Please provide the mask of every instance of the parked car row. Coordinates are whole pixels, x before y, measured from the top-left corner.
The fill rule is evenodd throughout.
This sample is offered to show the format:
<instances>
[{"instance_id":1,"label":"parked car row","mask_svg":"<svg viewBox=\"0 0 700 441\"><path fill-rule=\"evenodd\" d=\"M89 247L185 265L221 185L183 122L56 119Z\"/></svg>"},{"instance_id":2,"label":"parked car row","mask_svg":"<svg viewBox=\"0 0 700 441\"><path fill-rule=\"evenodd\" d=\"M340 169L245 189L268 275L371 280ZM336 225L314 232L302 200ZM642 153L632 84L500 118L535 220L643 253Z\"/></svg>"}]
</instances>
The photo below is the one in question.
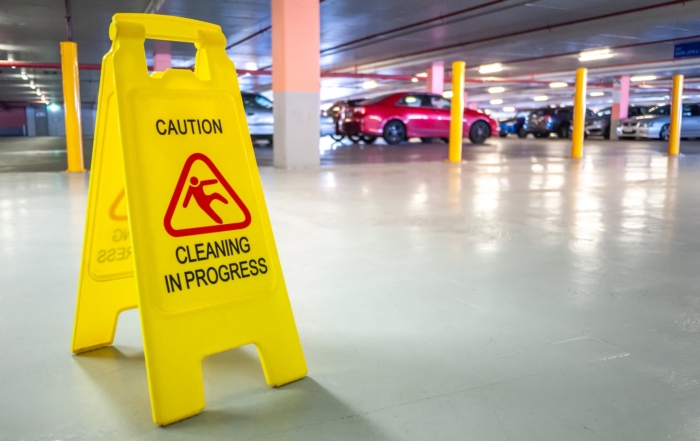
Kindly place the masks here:
<instances>
[{"instance_id":1,"label":"parked car row","mask_svg":"<svg viewBox=\"0 0 700 441\"><path fill-rule=\"evenodd\" d=\"M562 107L545 107L527 112L520 113L512 118L501 120L500 125L501 129L500 136L505 137L509 134L515 134L521 138L525 138L530 133L537 138L549 137L553 133L560 138L569 138L572 131L573 109L572 105ZM586 109L585 136L601 136L606 139L610 139L611 121L611 108L606 108L594 113L591 109ZM628 107L628 115L630 119L647 114L650 110L644 106L633 106ZM634 123L630 122L626 129L632 130Z\"/></svg>"},{"instance_id":2,"label":"parked car row","mask_svg":"<svg viewBox=\"0 0 700 441\"><path fill-rule=\"evenodd\" d=\"M366 100L348 100L336 102L320 116L320 136L330 135L337 141L346 136L354 142L372 143L380 136L389 144L398 144L412 137L449 139L451 102L440 95L404 92L390 94ZM251 138L266 140L271 143L274 131L273 103L258 93L242 93ZM498 124L486 114L466 108L463 115L463 133L475 144L483 144L490 136L499 134Z\"/></svg>"},{"instance_id":3,"label":"parked car row","mask_svg":"<svg viewBox=\"0 0 700 441\"><path fill-rule=\"evenodd\" d=\"M569 138L571 130L571 124L573 117L573 106L551 107L551 106L520 113L512 118L501 120L500 125L501 131L500 136L505 137L510 133L515 134L521 138L525 138L528 134L532 134L535 138L545 138L554 133L560 138ZM594 113L587 109L586 113L587 117L595 117Z\"/></svg>"},{"instance_id":4,"label":"parked car row","mask_svg":"<svg viewBox=\"0 0 700 441\"><path fill-rule=\"evenodd\" d=\"M451 102L440 95L425 93L399 92L380 96L375 98L338 101L320 115L320 136L330 136L339 141L346 136L354 142L363 141L371 144L381 136L388 144L398 144L412 137L419 137L425 140L436 138L449 139ZM497 122L484 113L466 108L463 114L463 133L473 144L482 144L491 136L498 135L502 137L514 134L523 139L530 133L537 138L549 137L553 133L560 138L570 137L572 128L573 106L553 107L549 106L518 114L511 118ZM627 118L622 120L616 128L618 138L647 138L668 140L670 133L670 104L648 108L644 106L629 106ZM251 136L255 139L264 139L271 143L274 130L273 102L261 95L256 93L241 93ZM585 136L602 136L609 140L611 131L611 107L595 113L586 109ZM700 136L700 104L684 104L681 137L691 137Z\"/></svg>"}]
</instances>

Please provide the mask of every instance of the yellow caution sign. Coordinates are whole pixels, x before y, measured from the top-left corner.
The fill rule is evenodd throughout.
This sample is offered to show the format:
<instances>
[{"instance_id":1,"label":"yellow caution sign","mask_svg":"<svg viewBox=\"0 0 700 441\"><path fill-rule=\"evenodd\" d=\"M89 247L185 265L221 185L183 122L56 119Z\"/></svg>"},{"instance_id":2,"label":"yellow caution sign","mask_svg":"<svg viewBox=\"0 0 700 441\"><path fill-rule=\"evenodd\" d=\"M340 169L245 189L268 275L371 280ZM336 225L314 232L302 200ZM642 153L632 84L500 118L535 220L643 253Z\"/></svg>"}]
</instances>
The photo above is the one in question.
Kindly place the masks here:
<instances>
[{"instance_id":1,"label":"yellow caution sign","mask_svg":"<svg viewBox=\"0 0 700 441\"><path fill-rule=\"evenodd\" d=\"M149 14L115 14L110 30L112 47L103 60L85 236L72 348L77 353L109 345L113 340L118 313L129 308L139 307L154 423L165 425L195 415L205 407L201 363L205 356L251 343L257 347L268 385L279 386L304 377L307 370L289 302L250 139L235 68L225 53L225 39L219 26L187 19ZM194 43L198 50L194 71L175 69L148 74L144 46L145 38Z\"/></svg>"}]
</instances>

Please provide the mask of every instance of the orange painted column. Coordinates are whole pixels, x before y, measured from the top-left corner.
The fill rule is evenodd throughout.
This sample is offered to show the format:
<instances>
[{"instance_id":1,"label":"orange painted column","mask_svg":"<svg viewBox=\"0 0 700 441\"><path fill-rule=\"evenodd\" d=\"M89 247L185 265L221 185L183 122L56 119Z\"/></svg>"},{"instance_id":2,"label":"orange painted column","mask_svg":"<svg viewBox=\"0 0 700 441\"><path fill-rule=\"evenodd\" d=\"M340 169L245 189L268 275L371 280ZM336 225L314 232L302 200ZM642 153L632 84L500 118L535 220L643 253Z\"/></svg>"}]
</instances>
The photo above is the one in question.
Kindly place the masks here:
<instances>
[{"instance_id":1,"label":"orange painted column","mask_svg":"<svg viewBox=\"0 0 700 441\"><path fill-rule=\"evenodd\" d=\"M444 91L444 61L436 61L431 64L427 71L426 86L427 84L426 90L428 93L432 93L442 95Z\"/></svg>"},{"instance_id":2,"label":"orange painted column","mask_svg":"<svg viewBox=\"0 0 700 441\"><path fill-rule=\"evenodd\" d=\"M154 50L153 59L154 67L153 65L155 71L164 71L172 67L171 54L171 42L169 41L155 40L153 43Z\"/></svg>"},{"instance_id":3,"label":"orange painted column","mask_svg":"<svg viewBox=\"0 0 700 441\"><path fill-rule=\"evenodd\" d=\"M281 168L318 167L319 163L320 107L320 9L318 0L271 0L272 12L272 59L274 107L274 165Z\"/></svg>"},{"instance_id":4,"label":"orange painted column","mask_svg":"<svg viewBox=\"0 0 700 441\"><path fill-rule=\"evenodd\" d=\"M630 75L626 75L614 78L612 95L613 101L611 112L610 133L610 139L618 139L616 131L620 120L628 118L630 79Z\"/></svg>"}]
</instances>

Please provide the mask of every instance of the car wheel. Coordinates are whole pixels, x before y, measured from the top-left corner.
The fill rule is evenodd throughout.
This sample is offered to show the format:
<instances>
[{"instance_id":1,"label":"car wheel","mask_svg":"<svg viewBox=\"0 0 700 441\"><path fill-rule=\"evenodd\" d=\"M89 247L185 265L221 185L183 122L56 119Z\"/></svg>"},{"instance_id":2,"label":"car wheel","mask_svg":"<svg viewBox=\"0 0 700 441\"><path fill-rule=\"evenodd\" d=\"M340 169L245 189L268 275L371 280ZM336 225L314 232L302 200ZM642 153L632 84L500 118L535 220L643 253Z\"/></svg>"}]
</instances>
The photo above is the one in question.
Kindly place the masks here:
<instances>
[{"instance_id":1,"label":"car wheel","mask_svg":"<svg viewBox=\"0 0 700 441\"><path fill-rule=\"evenodd\" d=\"M361 135L348 135L348 137L353 143L357 143L362 139Z\"/></svg>"},{"instance_id":2,"label":"car wheel","mask_svg":"<svg viewBox=\"0 0 700 441\"><path fill-rule=\"evenodd\" d=\"M670 126L671 125L667 124L661 128L660 133L660 139L664 141L669 141L670 137Z\"/></svg>"},{"instance_id":3,"label":"car wheel","mask_svg":"<svg viewBox=\"0 0 700 441\"><path fill-rule=\"evenodd\" d=\"M565 139L569 137L569 124L561 124L557 131L557 137L561 139Z\"/></svg>"},{"instance_id":4,"label":"car wheel","mask_svg":"<svg viewBox=\"0 0 700 441\"><path fill-rule=\"evenodd\" d=\"M396 120L392 120L387 122L383 130L383 137L387 144L394 145L399 144L406 139L406 128L404 124L400 121Z\"/></svg>"},{"instance_id":5,"label":"car wheel","mask_svg":"<svg viewBox=\"0 0 700 441\"><path fill-rule=\"evenodd\" d=\"M610 127L607 127L604 132L603 135L604 139L609 140L610 138Z\"/></svg>"},{"instance_id":6,"label":"car wheel","mask_svg":"<svg viewBox=\"0 0 700 441\"><path fill-rule=\"evenodd\" d=\"M371 144L375 142L377 138L376 136L364 135L362 137L363 142L367 144Z\"/></svg>"},{"instance_id":7,"label":"car wheel","mask_svg":"<svg viewBox=\"0 0 700 441\"><path fill-rule=\"evenodd\" d=\"M500 132L499 135L499 137L504 138L505 138L509 135L505 132Z\"/></svg>"},{"instance_id":8,"label":"car wheel","mask_svg":"<svg viewBox=\"0 0 700 441\"><path fill-rule=\"evenodd\" d=\"M483 144L491 135L491 129L488 123L480 120L475 122L470 128L469 133L469 137L470 141L474 144Z\"/></svg>"},{"instance_id":9,"label":"car wheel","mask_svg":"<svg viewBox=\"0 0 700 441\"><path fill-rule=\"evenodd\" d=\"M330 135L331 139L332 139L337 142L342 141L345 136L344 134L335 133Z\"/></svg>"},{"instance_id":10,"label":"car wheel","mask_svg":"<svg viewBox=\"0 0 700 441\"><path fill-rule=\"evenodd\" d=\"M527 131L522 128L518 130L517 135L518 137L523 139L527 137L528 133Z\"/></svg>"}]
</instances>

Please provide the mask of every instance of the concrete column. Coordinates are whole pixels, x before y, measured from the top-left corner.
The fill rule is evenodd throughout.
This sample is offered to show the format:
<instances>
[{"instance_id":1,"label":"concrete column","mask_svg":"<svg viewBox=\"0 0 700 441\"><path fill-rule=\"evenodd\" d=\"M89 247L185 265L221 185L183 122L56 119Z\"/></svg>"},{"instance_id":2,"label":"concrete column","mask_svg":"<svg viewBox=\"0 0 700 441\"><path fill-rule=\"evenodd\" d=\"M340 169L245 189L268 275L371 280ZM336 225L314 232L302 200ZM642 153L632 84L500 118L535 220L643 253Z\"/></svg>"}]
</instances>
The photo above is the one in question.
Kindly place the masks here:
<instances>
[{"instance_id":1,"label":"concrete column","mask_svg":"<svg viewBox=\"0 0 700 441\"><path fill-rule=\"evenodd\" d=\"M171 41L154 40L154 57L153 55L154 63L154 71L164 71L172 67L171 50Z\"/></svg>"},{"instance_id":2,"label":"concrete column","mask_svg":"<svg viewBox=\"0 0 700 441\"><path fill-rule=\"evenodd\" d=\"M272 0L272 49L274 112L274 165L281 168L318 167L319 163L320 107L320 9L318 0Z\"/></svg>"},{"instance_id":3,"label":"concrete column","mask_svg":"<svg viewBox=\"0 0 700 441\"><path fill-rule=\"evenodd\" d=\"M615 77L613 84L613 101L611 113L610 134L610 139L616 140L618 139L616 129L620 120L628 117L629 94L630 80L630 75L624 75L626 76Z\"/></svg>"},{"instance_id":4,"label":"concrete column","mask_svg":"<svg viewBox=\"0 0 700 441\"><path fill-rule=\"evenodd\" d=\"M27 132L27 136L32 137L36 137L36 129L35 110L33 106L30 105L26 107Z\"/></svg>"},{"instance_id":5,"label":"concrete column","mask_svg":"<svg viewBox=\"0 0 700 441\"><path fill-rule=\"evenodd\" d=\"M444 61L436 61L427 69L426 90L429 93L433 93L441 95L444 91Z\"/></svg>"}]
</instances>

